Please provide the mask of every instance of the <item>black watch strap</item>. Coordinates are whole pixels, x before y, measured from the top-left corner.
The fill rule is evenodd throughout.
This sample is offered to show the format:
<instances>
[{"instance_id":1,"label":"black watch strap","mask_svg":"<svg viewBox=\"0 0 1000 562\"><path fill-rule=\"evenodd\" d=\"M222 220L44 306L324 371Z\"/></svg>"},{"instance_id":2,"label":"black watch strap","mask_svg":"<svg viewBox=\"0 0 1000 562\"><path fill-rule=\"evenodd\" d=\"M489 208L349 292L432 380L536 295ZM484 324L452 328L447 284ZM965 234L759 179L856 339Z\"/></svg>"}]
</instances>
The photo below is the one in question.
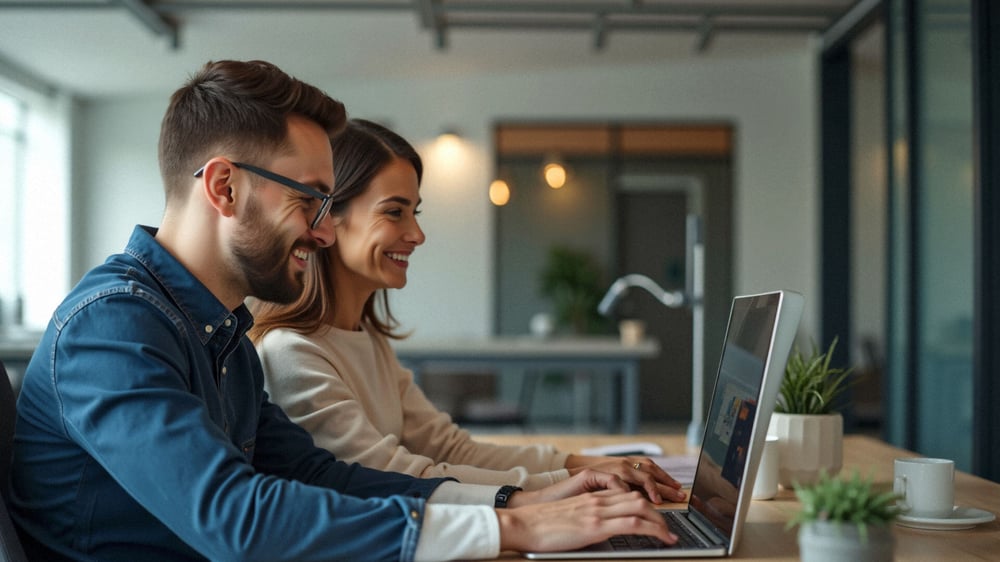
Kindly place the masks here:
<instances>
[{"instance_id":1,"label":"black watch strap","mask_svg":"<svg viewBox=\"0 0 1000 562\"><path fill-rule=\"evenodd\" d=\"M503 485L496 494L494 505L495 508L505 508L508 506L508 502L513 493L523 490L519 487L510 485Z\"/></svg>"}]
</instances>

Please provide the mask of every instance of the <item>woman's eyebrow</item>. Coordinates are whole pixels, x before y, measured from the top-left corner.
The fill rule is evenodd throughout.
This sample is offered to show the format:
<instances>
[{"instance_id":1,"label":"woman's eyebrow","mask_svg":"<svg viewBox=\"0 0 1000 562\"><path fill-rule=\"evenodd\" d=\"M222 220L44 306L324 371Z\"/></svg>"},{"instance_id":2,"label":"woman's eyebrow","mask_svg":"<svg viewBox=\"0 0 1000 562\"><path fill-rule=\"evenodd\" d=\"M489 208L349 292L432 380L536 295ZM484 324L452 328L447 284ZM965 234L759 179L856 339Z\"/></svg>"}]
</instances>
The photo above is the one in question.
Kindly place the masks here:
<instances>
[{"instance_id":1,"label":"woman's eyebrow","mask_svg":"<svg viewBox=\"0 0 1000 562\"><path fill-rule=\"evenodd\" d=\"M408 198L401 196L391 196L379 202L383 204L390 203L396 203L408 206L412 205L412 201ZM418 199L417 204L418 205L422 204L422 199Z\"/></svg>"}]
</instances>

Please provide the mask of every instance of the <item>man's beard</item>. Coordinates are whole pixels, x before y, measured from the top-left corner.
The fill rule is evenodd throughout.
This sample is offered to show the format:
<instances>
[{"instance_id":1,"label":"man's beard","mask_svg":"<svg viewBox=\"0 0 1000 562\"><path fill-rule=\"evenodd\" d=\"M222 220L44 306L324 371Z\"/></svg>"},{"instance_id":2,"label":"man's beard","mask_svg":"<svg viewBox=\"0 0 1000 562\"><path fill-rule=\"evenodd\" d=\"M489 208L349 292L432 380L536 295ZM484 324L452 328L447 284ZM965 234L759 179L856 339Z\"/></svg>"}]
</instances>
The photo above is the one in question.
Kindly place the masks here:
<instances>
[{"instance_id":1,"label":"man's beard","mask_svg":"<svg viewBox=\"0 0 1000 562\"><path fill-rule=\"evenodd\" d=\"M235 237L233 252L238 266L248 286L249 295L265 301L287 304L293 302L301 295L304 285L304 271L298 271L293 275L289 275L288 271L291 249L285 247L278 229L266 223L256 197L251 197L246 209L246 219Z\"/></svg>"}]
</instances>

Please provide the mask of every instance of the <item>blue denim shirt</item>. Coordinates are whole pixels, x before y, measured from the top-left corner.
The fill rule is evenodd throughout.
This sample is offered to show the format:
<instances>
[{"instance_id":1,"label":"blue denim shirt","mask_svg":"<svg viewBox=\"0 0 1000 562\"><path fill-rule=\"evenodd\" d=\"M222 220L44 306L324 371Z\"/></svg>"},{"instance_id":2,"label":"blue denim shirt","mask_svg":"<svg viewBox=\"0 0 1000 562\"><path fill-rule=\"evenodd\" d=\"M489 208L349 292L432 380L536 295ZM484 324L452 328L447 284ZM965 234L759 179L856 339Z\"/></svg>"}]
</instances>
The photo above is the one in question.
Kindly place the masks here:
<instances>
[{"instance_id":1,"label":"blue denim shirt","mask_svg":"<svg viewBox=\"0 0 1000 562\"><path fill-rule=\"evenodd\" d=\"M26 372L18 404L11 491L13 516L30 547L49 549L45 559L61 556L76 560L333 560L413 559L426 500L442 480L423 480L342 463L313 445L310 435L289 420L264 392L262 370L253 347L245 335L253 320L245 306L229 311L184 267L154 239L155 229L137 226L126 249L86 275L55 312Z\"/></svg>"}]
</instances>

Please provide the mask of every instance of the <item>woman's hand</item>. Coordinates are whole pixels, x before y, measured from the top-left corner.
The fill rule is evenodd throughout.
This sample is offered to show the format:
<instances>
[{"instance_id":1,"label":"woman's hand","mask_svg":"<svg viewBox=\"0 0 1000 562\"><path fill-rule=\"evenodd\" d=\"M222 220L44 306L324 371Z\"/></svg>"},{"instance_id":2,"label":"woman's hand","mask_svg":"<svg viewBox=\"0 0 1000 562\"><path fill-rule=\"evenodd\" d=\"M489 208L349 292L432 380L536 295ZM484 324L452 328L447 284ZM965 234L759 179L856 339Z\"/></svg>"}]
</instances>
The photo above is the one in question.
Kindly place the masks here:
<instances>
[{"instance_id":1,"label":"woman's hand","mask_svg":"<svg viewBox=\"0 0 1000 562\"><path fill-rule=\"evenodd\" d=\"M577 549L606 539L615 535L628 534L652 536L668 544L674 544L678 539L668 528L661 514L637 491L626 492L614 489L610 489L574 496L556 501L509 509L498 509L497 514L500 525L501 550L530 551L553 551Z\"/></svg>"},{"instance_id":2,"label":"woman's hand","mask_svg":"<svg viewBox=\"0 0 1000 562\"><path fill-rule=\"evenodd\" d=\"M572 476L584 469L589 469L616 475L630 485L645 492L647 496L653 503L676 502L683 502L686 498L686 494L680 490L682 486L665 471L649 458L635 456L621 457L584 456L571 454L567 459L565 465Z\"/></svg>"},{"instance_id":3,"label":"woman's hand","mask_svg":"<svg viewBox=\"0 0 1000 562\"><path fill-rule=\"evenodd\" d=\"M537 490L529 491L519 491L512 494L508 502L508 507L513 508L555 501L591 492L606 490L622 493L630 491L630 486L616 475L606 472L586 469L582 469L568 479L556 483Z\"/></svg>"}]
</instances>

